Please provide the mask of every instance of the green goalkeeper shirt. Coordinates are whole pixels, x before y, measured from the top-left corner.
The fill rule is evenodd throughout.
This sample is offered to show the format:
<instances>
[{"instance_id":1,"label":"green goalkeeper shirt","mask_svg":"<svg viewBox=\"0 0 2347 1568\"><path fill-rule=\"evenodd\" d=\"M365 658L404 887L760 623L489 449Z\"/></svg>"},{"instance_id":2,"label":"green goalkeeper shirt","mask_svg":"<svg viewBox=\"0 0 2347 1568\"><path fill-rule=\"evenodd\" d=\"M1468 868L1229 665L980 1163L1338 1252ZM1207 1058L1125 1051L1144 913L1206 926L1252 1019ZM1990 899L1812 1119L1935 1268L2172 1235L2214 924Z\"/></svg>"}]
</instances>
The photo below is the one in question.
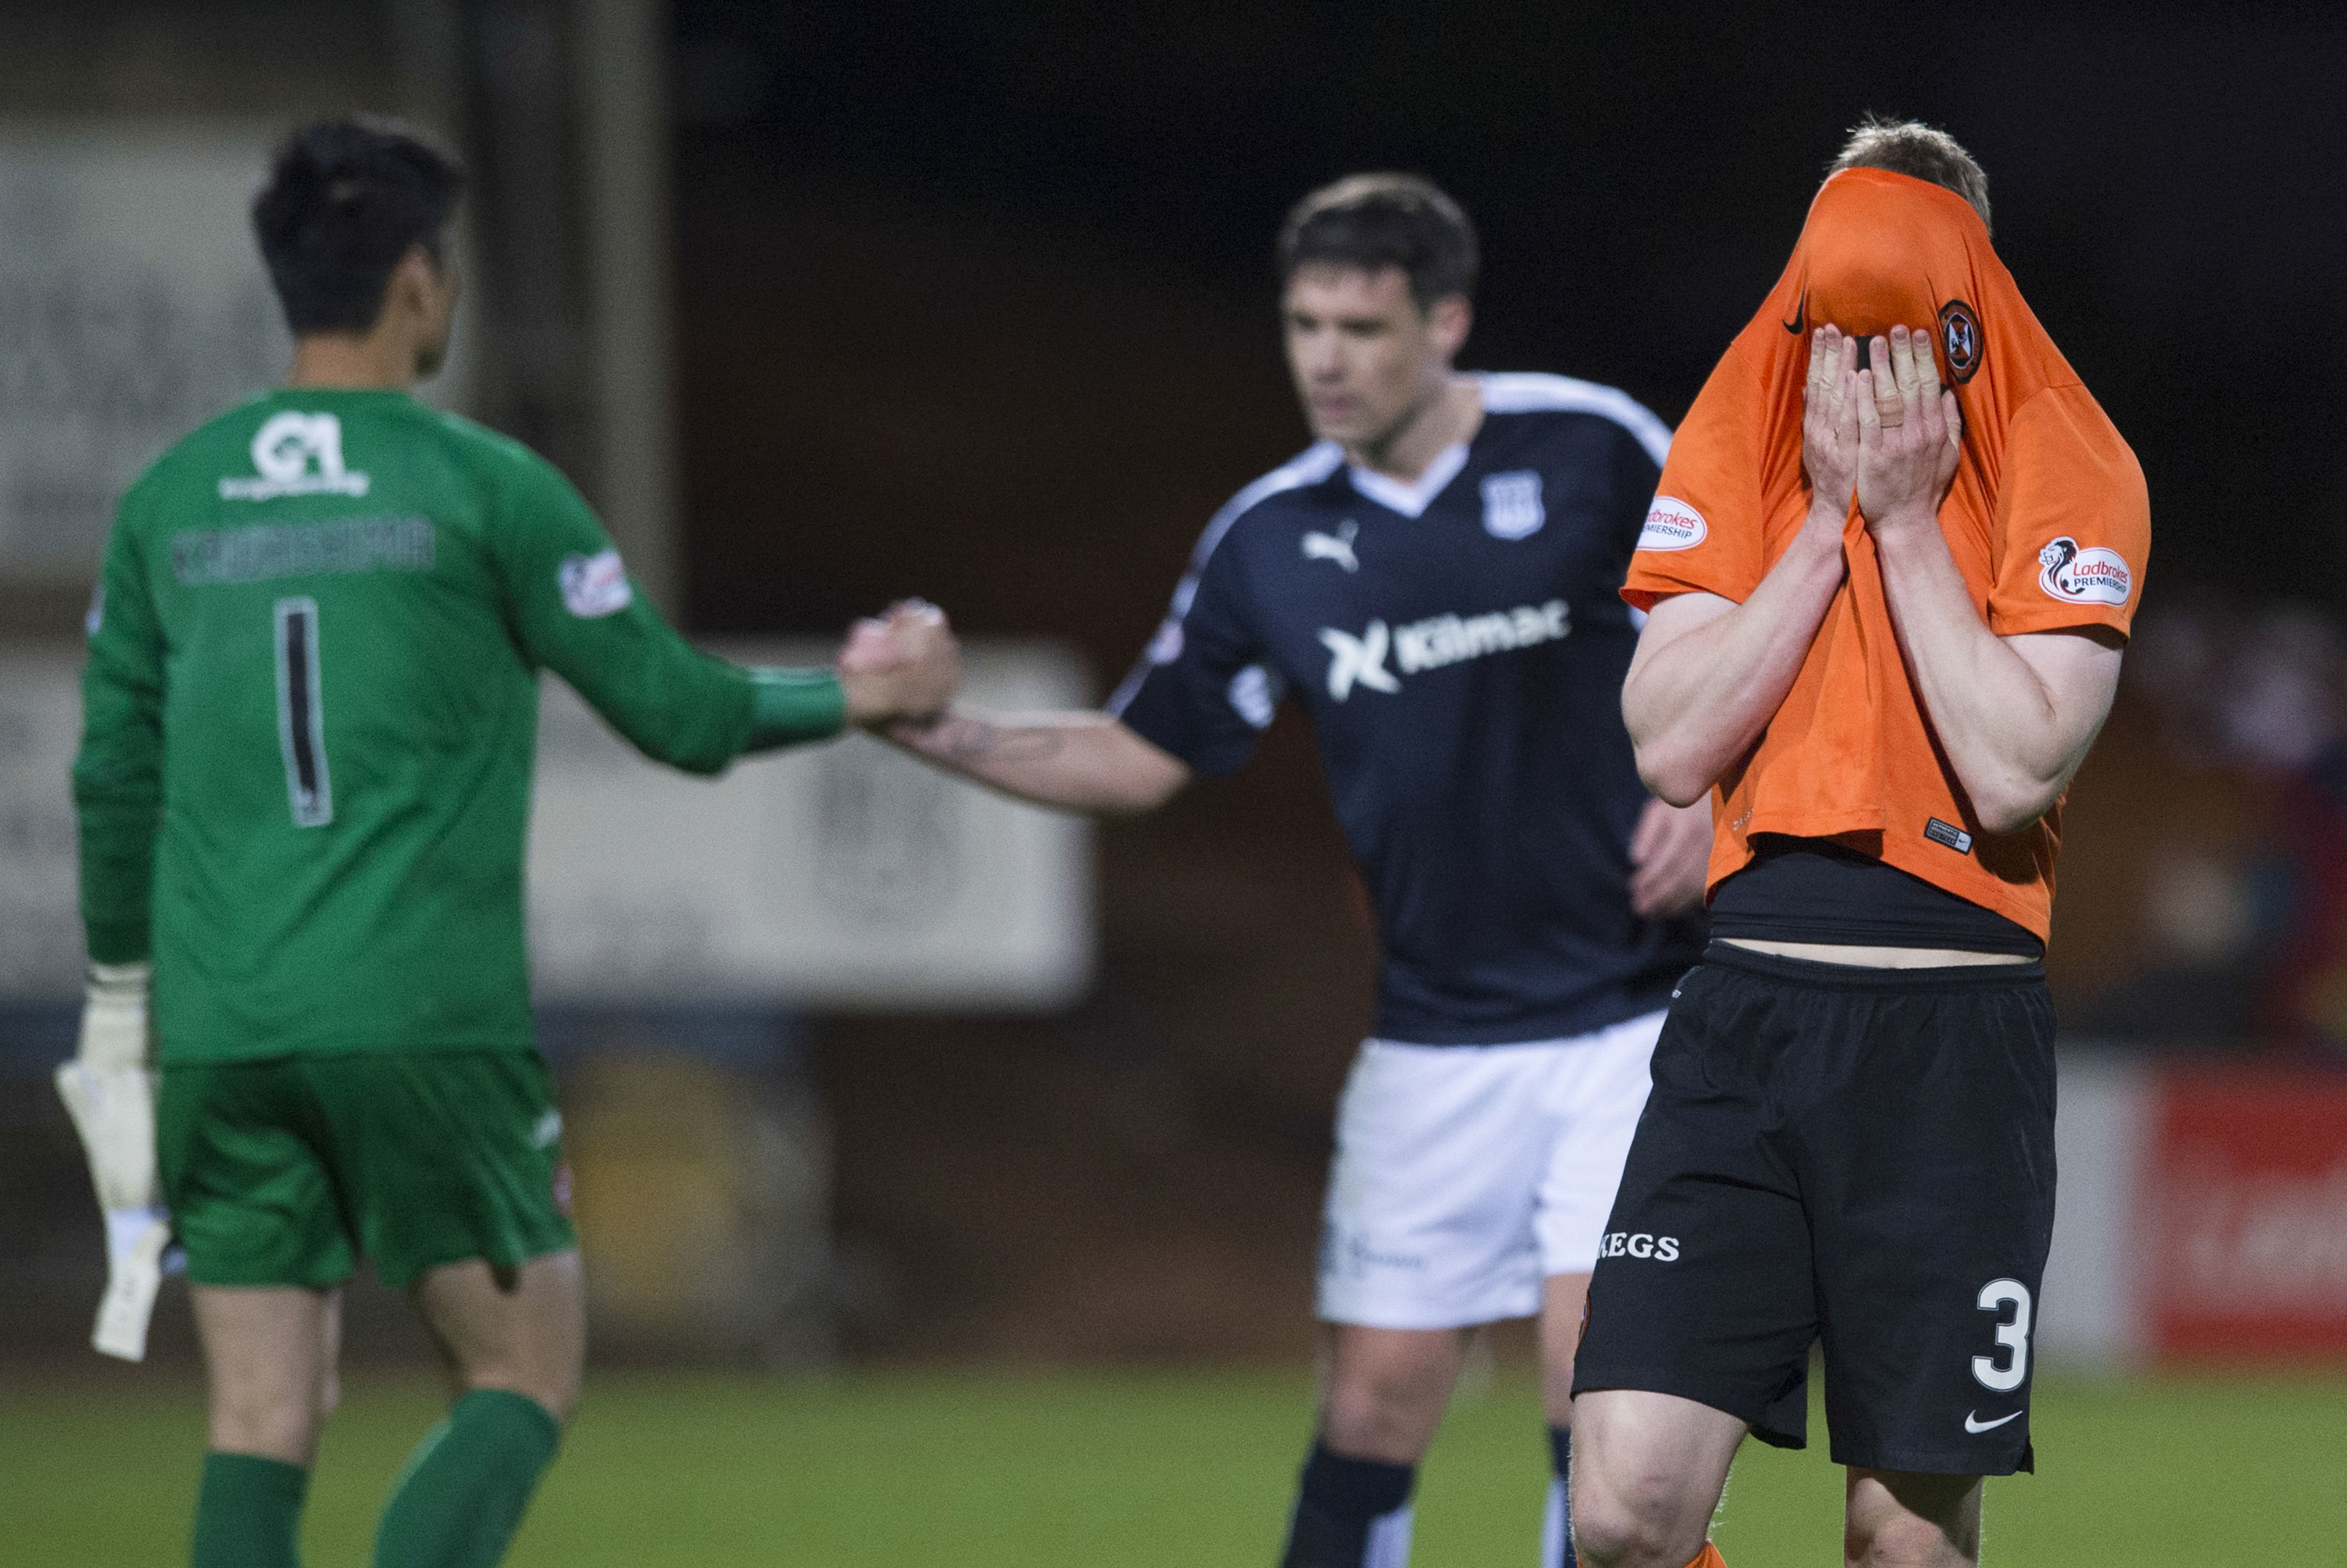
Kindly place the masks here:
<instances>
[{"instance_id":1,"label":"green goalkeeper shirt","mask_svg":"<svg viewBox=\"0 0 2347 1568\"><path fill-rule=\"evenodd\" d=\"M380 1050L532 1049L524 927L524 864L541 667L559 672L624 737L650 756L695 773L714 774L745 751L836 733L845 705L830 675L744 671L696 651L635 590L595 515L556 469L518 444L394 391L292 389L259 397L200 428L159 458L122 500L90 618L84 738L73 772L81 833L83 911L92 958L125 962L152 953L159 1059L169 1064Z\"/></svg>"}]
</instances>

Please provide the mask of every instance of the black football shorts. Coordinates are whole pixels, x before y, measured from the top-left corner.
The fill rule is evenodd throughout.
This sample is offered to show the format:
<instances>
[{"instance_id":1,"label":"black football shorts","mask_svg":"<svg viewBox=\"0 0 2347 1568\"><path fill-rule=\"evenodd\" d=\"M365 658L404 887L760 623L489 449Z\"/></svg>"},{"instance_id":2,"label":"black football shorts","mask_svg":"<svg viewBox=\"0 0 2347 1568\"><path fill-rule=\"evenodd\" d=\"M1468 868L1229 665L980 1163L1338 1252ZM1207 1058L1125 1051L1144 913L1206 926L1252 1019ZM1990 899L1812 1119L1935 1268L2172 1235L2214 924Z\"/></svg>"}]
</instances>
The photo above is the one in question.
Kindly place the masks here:
<instances>
[{"instance_id":1,"label":"black football shorts","mask_svg":"<svg viewBox=\"0 0 2347 1568\"><path fill-rule=\"evenodd\" d=\"M1653 1083L1595 1266L1573 1390L1636 1389L1674 1394L1736 1415L1773 1445L1804 1447L1810 1348L1821 1340L1832 1460L1844 1465L1963 1476L2033 1470L2028 1412L2034 1325L2052 1226L2055 1189L2054 1013L2038 963L1893 970L1824 964L1766 955L1717 941L1681 982L1652 1061Z\"/></svg>"}]
</instances>

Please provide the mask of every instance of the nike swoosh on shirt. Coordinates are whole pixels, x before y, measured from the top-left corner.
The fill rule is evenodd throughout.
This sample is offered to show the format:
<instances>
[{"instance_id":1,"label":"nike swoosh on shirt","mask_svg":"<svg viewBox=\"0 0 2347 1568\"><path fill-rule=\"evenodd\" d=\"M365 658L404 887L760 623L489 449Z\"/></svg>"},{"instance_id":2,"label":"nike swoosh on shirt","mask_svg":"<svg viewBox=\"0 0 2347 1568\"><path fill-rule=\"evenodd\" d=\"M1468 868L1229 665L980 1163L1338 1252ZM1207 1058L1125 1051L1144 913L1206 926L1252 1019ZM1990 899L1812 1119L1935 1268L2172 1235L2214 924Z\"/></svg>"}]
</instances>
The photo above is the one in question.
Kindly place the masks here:
<instances>
[{"instance_id":1,"label":"nike swoosh on shirt","mask_svg":"<svg viewBox=\"0 0 2347 1568\"><path fill-rule=\"evenodd\" d=\"M1804 332L1806 324L1806 289L1804 289L1798 303L1795 316L1791 321L1781 323L1788 333L1798 336Z\"/></svg>"},{"instance_id":2,"label":"nike swoosh on shirt","mask_svg":"<svg viewBox=\"0 0 2347 1568\"><path fill-rule=\"evenodd\" d=\"M1968 1412L1964 1423L1967 1433L1979 1434L1993 1430L2019 1418L2023 1411L2016 1410L1996 1419L1983 1422L1976 1419L1976 1412Z\"/></svg>"}]
</instances>

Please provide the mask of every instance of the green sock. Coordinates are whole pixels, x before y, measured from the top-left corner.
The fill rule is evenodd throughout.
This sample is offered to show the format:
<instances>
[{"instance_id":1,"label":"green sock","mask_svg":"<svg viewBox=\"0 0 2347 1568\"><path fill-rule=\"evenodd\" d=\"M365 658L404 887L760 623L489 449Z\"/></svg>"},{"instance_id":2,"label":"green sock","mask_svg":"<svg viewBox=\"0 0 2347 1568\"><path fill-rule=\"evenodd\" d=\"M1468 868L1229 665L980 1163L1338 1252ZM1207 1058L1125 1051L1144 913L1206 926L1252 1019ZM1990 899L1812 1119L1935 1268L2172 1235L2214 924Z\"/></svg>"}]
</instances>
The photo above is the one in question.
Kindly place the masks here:
<instances>
[{"instance_id":1,"label":"green sock","mask_svg":"<svg viewBox=\"0 0 2347 1568\"><path fill-rule=\"evenodd\" d=\"M375 1542L374 1568L490 1568L502 1557L541 1473L554 1455L560 1436L557 1420L541 1404L523 1395L503 1390L475 1390L457 1401L448 1419L425 1438L407 1462L384 1513Z\"/></svg>"},{"instance_id":2,"label":"green sock","mask_svg":"<svg viewBox=\"0 0 2347 1568\"><path fill-rule=\"evenodd\" d=\"M210 1451L204 1462L191 1547L191 1568L299 1568L298 1528L309 1476L305 1468L262 1456Z\"/></svg>"}]
</instances>

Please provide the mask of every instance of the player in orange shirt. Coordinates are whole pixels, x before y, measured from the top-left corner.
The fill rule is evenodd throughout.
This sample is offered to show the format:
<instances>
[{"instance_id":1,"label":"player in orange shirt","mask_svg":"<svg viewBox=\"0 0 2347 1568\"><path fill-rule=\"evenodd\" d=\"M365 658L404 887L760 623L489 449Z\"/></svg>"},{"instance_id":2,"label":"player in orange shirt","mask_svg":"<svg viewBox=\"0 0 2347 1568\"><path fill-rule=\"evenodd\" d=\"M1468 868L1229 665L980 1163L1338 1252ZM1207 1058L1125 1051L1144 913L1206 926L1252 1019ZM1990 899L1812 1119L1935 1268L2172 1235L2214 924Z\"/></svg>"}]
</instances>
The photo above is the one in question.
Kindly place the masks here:
<instances>
[{"instance_id":1,"label":"player in orange shirt","mask_svg":"<svg viewBox=\"0 0 2347 1568\"><path fill-rule=\"evenodd\" d=\"M2108 711L2148 548L2148 503L2135 458L2045 334L1989 243L1985 176L1952 138L1921 124L1869 121L1837 159L1778 287L1717 366L1675 440L1624 596L1650 613L1623 696L1642 776L1666 801L1715 800L1711 948L1681 984L1653 1064L1654 1083L1597 1263L1575 1380L1573 1514L1582 1558L1594 1568L1666 1568L1717 1560L1704 1536L1743 1435L1800 1447L1810 1346L1822 1339L1833 1459L1849 1468L1847 1557L1855 1564L1975 1563L1982 1476L2033 1468L2027 1418L2032 1321L2054 1216L2053 1018L2039 959L2049 930L2060 799Z\"/></svg>"}]
</instances>

